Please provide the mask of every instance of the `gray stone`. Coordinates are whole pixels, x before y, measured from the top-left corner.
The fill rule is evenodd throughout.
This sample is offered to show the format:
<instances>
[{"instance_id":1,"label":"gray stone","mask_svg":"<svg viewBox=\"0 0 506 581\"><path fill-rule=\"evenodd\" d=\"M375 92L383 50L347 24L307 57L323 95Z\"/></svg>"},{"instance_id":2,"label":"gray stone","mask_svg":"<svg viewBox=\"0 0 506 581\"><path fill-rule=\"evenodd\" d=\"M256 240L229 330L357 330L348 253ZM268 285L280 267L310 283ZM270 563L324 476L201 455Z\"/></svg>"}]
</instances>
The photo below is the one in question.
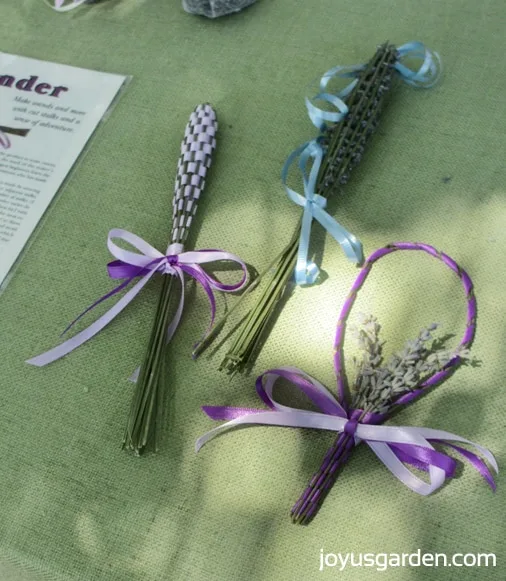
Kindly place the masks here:
<instances>
[{"instance_id":1,"label":"gray stone","mask_svg":"<svg viewBox=\"0 0 506 581\"><path fill-rule=\"evenodd\" d=\"M203 15L210 18L214 18L240 11L244 8L254 3L257 0L182 0L182 3L184 10L192 14Z\"/></svg>"}]
</instances>

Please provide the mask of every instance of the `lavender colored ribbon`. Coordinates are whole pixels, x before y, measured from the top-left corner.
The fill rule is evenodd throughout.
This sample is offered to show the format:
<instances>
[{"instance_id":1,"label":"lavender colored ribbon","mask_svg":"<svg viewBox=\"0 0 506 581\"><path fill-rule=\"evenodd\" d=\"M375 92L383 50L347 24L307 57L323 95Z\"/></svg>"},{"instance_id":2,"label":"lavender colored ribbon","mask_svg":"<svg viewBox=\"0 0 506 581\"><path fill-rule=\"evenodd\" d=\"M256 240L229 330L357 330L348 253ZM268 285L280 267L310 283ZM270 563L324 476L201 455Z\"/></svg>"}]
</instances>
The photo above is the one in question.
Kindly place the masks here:
<instances>
[{"instance_id":1,"label":"lavender colored ribbon","mask_svg":"<svg viewBox=\"0 0 506 581\"><path fill-rule=\"evenodd\" d=\"M7 149L11 147L11 143L9 138L7 134L0 130L0 147L6 149Z\"/></svg>"},{"instance_id":2,"label":"lavender colored ribbon","mask_svg":"<svg viewBox=\"0 0 506 581\"><path fill-rule=\"evenodd\" d=\"M499 468L492 453L484 447L449 432L427 428L379 425L387 419L386 415L366 413L362 410L346 410L320 382L295 367L282 367L267 371L258 377L256 383L257 394L271 410L210 406L203 406L203 410L212 420L228 420L227 422L211 430L198 439L195 445L196 451L217 435L238 426L267 425L328 430L348 434L353 437L356 445L364 441L392 473L397 478L412 490L424 496L432 493L454 474L456 463L454 459L436 450L431 443L436 443L448 445L470 462L495 491L495 483L489 468L481 458L468 450L450 443L455 442L467 444L477 449L497 473ZM291 382L293 386L301 390L322 411L318 412L298 409L280 404L273 397L274 384L279 377ZM421 480L407 467L406 463L428 472L430 483Z\"/></svg>"},{"instance_id":3,"label":"lavender colored ribbon","mask_svg":"<svg viewBox=\"0 0 506 581\"><path fill-rule=\"evenodd\" d=\"M216 310L216 303L213 290L228 292L241 290L247 282L247 267L240 258L233 254L219 250L203 250L183 252L182 244L171 244L164 255L136 235L122 229L114 229L109 232L107 244L112 255L117 259L107 265L109 276L114 279L125 279L121 284L95 302L81 314L65 329L64 334L69 329L88 312L102 302L124 289L137 277L142 277L111 309L88 327L60 345L25 362L40 367L48 364L66 355L96 335L107 325L129 304L156 273L178 276L182 288L180 301L176 313L167 330L167 343L171 339L177 328L182 315L184 304L184 273L195 279L204 289L209 299L211 310L211 320L206 335L210 330L214 322ZM231 285L223 284L209 275L200 265L223 260L231 261L240 265L243 275L239 283ZM140 253L124 250L113 242L114 237L127 242L137 249Z\"/></svg>"}]
</instances>

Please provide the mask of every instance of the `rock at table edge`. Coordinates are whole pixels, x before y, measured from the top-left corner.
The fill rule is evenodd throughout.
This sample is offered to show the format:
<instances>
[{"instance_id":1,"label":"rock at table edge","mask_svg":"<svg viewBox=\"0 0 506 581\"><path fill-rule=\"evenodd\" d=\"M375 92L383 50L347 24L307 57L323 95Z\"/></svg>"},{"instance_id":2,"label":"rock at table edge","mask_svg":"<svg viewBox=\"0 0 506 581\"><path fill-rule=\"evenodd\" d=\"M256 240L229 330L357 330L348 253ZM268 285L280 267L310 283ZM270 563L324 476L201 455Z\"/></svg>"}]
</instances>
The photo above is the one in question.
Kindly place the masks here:
<instances>
[{"instance_id":1,"label":"rock at table edge","mask_svg":"<svg viewBox=\"0 0 506 581\"><path fill-rule=\"evenodd\" d=\"M237 12L254 3L257 0L182 0L182 4L185 11L192 14L201 15L211 18L215 18L236 12Z\"/></svg>"}]
</instances>

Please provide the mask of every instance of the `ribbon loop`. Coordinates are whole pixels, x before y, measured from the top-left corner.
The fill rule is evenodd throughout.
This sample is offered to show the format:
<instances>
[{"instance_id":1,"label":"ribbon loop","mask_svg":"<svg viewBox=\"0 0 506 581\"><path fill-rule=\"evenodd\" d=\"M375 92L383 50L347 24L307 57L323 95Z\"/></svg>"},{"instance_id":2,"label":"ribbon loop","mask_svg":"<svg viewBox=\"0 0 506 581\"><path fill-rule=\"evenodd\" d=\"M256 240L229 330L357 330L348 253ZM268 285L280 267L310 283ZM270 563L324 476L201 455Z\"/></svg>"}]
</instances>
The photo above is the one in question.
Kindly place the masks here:
<instances>
[{"instance_id":1,"label":"ribbon loop","mask_svg":"<svg viewBox=\"0 0 506 581\"><path fill-rule=\"evenodd\" d=\"M27 361L27 363L37 366L44 366L64 356L93 337L114 319L135 297L149 281L155 273L177 276L181 284L181 294L177 311L167 330L167 343L171 340L179 324L182 315L184 303L184 273L195 279L203 288L209 299L211 310L211 320L204 337L209 333L215 319L216 303L213 291L231 292L240 290L247 284L247 269L245 263L236 255L219 250L203 250L184 252L181 244L169 245L168 254L164 255L138 236L122 229L112 229L108 236L107 245L111 253L117 260L110 262L107 266L109 277L115 279L124 279L121 284L95 302L82 313L65 329L64 334L87 313L99 304L125 288L136 278L141 278L114 306L91 325L67 341L48 351ZM210 275L199 265L222 260L232 261L240 265L242 272L242 279L237 284L225 285ZM123 250L112 241L116 238L122 240L137 249L140 253Z\"/></svg>"},{"instance_id":2,"label":"ribbon loop","mask_svg":"<svg viewBox=\"0 0 506 581\"><path fill-rule=\"evenodd\" d=\"M493 477L485 462L474 453L454 445L449 442L464 443L477 449L498 474L498 467L494 457L490 451L470 441L445 431L413 427L380 425L387 419L386 415L366 413L362 410L353 409L346 411L338 400L318 381L296 367L283 367L267 371L256 379L257 394L270 409L268 411L260 409L206 406L201 409L213 420L228 420L219 426L206 433L196 441L195 448L197 453L203 445L216 436L234 427L258 425L322 429L346 434L355 440L355 446L364 441L393 475L411 489L422 495L429 495L443 485L446 478L451 478L455 470L455 460L436 450L431 443L448 444L470 462L490 485L495 488ZM280 378L285 379L311 399L320 411L310 411L283 405L276 401L273 395L274 384ZM428 472L430 482L425 482L409 469L406 463Z\"/></svg>"},{"instance_id":3,"label":"ribbon loop","mask_svg":"<svg viewBox=\"0 0 506 581\"><path fill-rule=\"evenodd\" d=\"M321 133L327 128L327 122L336 123L342 120L347 114L349 110L343 99L353 90L358 81L356 77L358 72L364 68L364 65L352 65L348 66L337 66L324 73L319 81L319 90L317 94L310 98L306 96L305 101L308 114L311 121ZM354 79L344 88L335 94L326 91L327 86L334 77L347 78ZM321 101L327 103L336 110L334 111L327 111L320 108L313 104L313 101ZM314 82L308 86L314 87Z\"/></svg>"},{"instance_id":4,"label":"ribbon loop","mask_svg":"<svg viewBox=\"0 0 506 581\"><path fill-rule=\"evenodd\" d=\"M438 81L442 72L442 63L438 53L427 48L422 42L417 41L413 41L400 46L398 49L399 58L393 66L398 72L403 80L408 84L420 88L429 88L435 85ZM418 70L414 70L403 64L400 59L406 57L422 61Z\"/></svg>"}]
</instances>

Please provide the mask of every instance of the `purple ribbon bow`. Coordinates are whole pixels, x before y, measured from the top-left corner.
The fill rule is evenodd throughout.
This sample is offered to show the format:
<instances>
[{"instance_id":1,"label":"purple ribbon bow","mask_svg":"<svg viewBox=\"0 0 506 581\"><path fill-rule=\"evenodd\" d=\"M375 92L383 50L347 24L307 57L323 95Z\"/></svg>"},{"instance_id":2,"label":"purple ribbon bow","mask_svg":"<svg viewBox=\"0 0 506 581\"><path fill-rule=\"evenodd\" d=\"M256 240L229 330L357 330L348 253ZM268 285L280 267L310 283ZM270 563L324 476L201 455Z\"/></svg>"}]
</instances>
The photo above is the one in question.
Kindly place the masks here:
<instances>
[{"instance_id":1,"label":"purple ribbon bow","mask_svg":"<svg viewBox=\"0 0 506 581\"><path fill-rule=\"evenodd\" d=\"M211 310L211 320L206 335L210 330L214 322L216 310L216 303L213 290L228 292L241 290L247 282L247 269L245 263L236 255L219 250L201 250L183 252L182 244L171 244L164 255L136 235L122 229L114 229L109 232L107 243L110 252L117 260L110 262L107 266L109 276L114 279L125 279L121 284L95 302L82 313L65 329L64 333L68 330L89 311L102 302L124 289L137 277L142 277L111 309L88 327L60 345L27 361L27 363L37 366L44 366L64 356L90 339L104 328L129 304L156 273L179 276L182 288L180 301L175 315L167 330L167 343L173 337L181 318L184 305L184 272L195 279L204 289L209 299ZM227 260L240 264L243 275L239 283L231 285L222 284L207 273L200 265L221 260ZM140 253L124 250L113 242L114 237L123 240L138 249Z\"/></svg>"},{"instance_id":2,"label":"purple ribbon bow","mask_svg":"<svg viewBox=\"0 0 506 581\"><path fill-rule=\"evenodd\" d=\"M203 410L212 420L228 420L227 422L211 430L198 439L195 446L197 452L207 442L219 434L237 426L267 425L329 430L350 435L351 447L364 441L392 473L409 488L422 495L429 495L455 474L456 460L436 450L431 443L447 445L468 460L495 491L495 484L492 474L484 461L474 453L449 442L459 442L475 447L498 473L498 466L492 453L484 447L446 431L415 427L378 425L387 419L386 415L366 413L362 410L346 410L322 384L296 367L282 367L267 371L256 379L257 394L271 410L228 407L203 406ZM283 378L302 391L321 411L304 410L283 405L276 401L273 396L274 384L278 378ZM426 482L417 477L405 464L409 464L429 473L430 483Z\"/></svg>"}]
</instances>

